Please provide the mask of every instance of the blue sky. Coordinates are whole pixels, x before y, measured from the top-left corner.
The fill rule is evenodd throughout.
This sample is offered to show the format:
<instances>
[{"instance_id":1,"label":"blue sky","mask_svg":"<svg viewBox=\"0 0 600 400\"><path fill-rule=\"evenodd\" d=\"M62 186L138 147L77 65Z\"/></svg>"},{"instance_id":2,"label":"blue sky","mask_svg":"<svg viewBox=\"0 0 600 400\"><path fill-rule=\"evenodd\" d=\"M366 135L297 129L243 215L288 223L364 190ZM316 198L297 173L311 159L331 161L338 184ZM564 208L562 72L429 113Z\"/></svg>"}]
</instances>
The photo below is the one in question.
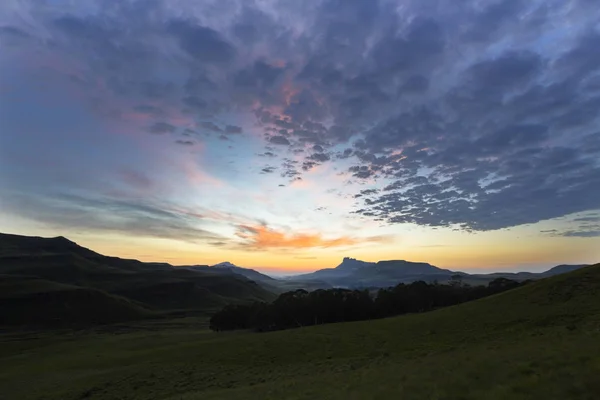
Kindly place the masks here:
<instances>
[{"instance_id":1,"label":"blue sky","mask_svg":"<svg viewBox=\"0 0 600 400\"><path fill-rule=\"evenodd\" d=\"M0 4L0 216L2 231L43 236L62 235L107 254L180 264L212 264L225 260L266 270L301 271L336 265L343 255L372 260L402 258L457 269L538 269L560 263L598 262L600 255L600 11L591 0L545 1L500 0L451 2L439 0L403 1L329 0L294 2L281 0L241 1L148 0L144 1L9 1Z\"/></svg>"}]
</instances>

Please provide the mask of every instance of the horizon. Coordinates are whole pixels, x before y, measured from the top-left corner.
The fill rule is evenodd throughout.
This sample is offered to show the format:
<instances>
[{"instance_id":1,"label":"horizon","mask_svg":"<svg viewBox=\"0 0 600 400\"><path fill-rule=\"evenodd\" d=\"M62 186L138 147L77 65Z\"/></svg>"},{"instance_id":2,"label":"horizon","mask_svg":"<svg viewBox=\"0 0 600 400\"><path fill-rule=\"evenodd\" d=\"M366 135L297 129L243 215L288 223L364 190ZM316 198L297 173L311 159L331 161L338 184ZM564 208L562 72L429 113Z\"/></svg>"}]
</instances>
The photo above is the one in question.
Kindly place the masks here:
<instances>
[{"instance_id":1,"label":"horizon","mask_svg":"<svg viewBox=\"0 0 600 400\"><path fill-rule=\"evenodd\" d=\"M304 2L231 0L226 2L166 1L73 2L28 0L0 5L0 186L0 216L3 231L24 235L50 237L62 235L99 253L144 261L214 265L226 259L239 266L281 274L330 268L347 256L367 261L398 259L426 262L441 268L464 271L536 271L562 264L592 264L600 259L600 62L597 51L600 40L600 9L589 1L465 1L458 5L440 1L350 1L340 4L332 0Z\"/></svg>"},{"instance_id":2,"label":"horizon","mask_svg":"<svg viewBox=\"0 0 600 400\"><path fill-rule=\"evenodd\" d=\"M301 269L295 270L291 269L255 266L250 266L231 262L227 260L212 264L201 263L183 264L173 264L166 261L160 261L148 259L137 261L148 262L167 263L176 268L181 268L199 266L215 267L216 265L229 263L236 267L251 269L275 278L286 278L313 272L323 269L330 269L338 267L346 258L365 262L374 263L382 261L406 261L414 263L426 263L439 268L451 270L453 272L464 272L470 274L480 274L530 272L537 273L547 271L554 267L561 265L582 265L574 263L526 265L524 266L515 265L504 269L487 268L483 269L479 268L471 269L467 269L459 267L455 268L447 268L436 265L423 260L409 260L398 258L374 260L363 260L347 256L343 256L341 261L331 266L325 266L308 269ZM73 241L68 237L60 235L49 237L40 237L43 239L51 239L62 238L72 242L79 246L99 253L94 249ZM13 233L0 232L1 234L16 235ZM111 254L104 254L100 252L102 256L115 256ZM582 263L586 265L591 265L596 262L588 263ZM38 236L28 236L32 238Z\"/></svg>"}]
</instances>

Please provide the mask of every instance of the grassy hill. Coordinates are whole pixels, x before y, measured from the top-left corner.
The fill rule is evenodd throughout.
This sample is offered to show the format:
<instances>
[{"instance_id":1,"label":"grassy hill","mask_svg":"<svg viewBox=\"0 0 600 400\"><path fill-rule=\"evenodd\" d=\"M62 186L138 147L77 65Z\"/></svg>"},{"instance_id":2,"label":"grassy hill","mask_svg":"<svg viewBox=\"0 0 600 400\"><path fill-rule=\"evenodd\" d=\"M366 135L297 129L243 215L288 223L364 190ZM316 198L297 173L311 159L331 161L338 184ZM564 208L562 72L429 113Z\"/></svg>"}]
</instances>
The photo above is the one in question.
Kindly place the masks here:
<instances>
[{"instance_id":1,"label":"grassy hill","mask_svg":"<svg viewBox=\"0 0 600 400\"><path fill-rule=\"evenodd\" d=\"M327 325L268 333L214 333L190 327L156 332L132 332L120 335L94 332L58 336L48 334L26 340L6 335L0 344L0 391L6 398L31 399L238 399L552 399L596 399L600 388L600 264L563 275L549 278L488 298L432 312L379 320Z\"/></svg>"},{"instance_id":2,"label":"grassy hill","mask_svg":"<svg viewBox=\"0 0 600 400\"><path fill-rule=\"evenodd\" d=\"M150 263L104 256L76 244L62 237L46 238L0 234L0 274L11 278L12 286L5 288L3 295L3 311L21 318L11 317L10 324L38 325L45 321L33 309L36 301L55 302L51 314L56 314L63 303L65 310L71 310L71 317L62 320L71 322L79 314L84 322L104 321L113 322L123 319L95 319L84 312L87 304L89 313L98 314L128 316L137 319L139 312L117 312L115 306L122 303L123 298L129 299L127 304L134 304L148 310L164 312L183 311L194 313L212 311L230 303L259 300L271 300L275 295L254 282L242 276L214 271L201 272L175 268L167 264ZM17 277L33 277L37 279L21 279L18 284L21 289L30 291L26 301L19 293L14 292ZM31 313L20 313L26 302L32 309ZM45 294L40 285L46 285L49 294ZM101 310L101 304L106 305L106 310ZM0 320L0 326L9 324ZM49 288L61 288L58 292ZM75 308L82 310L74 313ZM53 319L56 323L61 319Z\"/></svg>"},{"instance_id":3,"label":"grassy hill","mask_svg":"<svg viewBox=\"0 0 600 400\"><path fill-rule=\"evenodd\" d=\"M33 277L10 275L0 275L0 327L19 326L28 328L67 327L82 327L99 324L108 324L152 317L153 313L127 299L94 289L62 284Z\"/></svg>"}]
</instances>

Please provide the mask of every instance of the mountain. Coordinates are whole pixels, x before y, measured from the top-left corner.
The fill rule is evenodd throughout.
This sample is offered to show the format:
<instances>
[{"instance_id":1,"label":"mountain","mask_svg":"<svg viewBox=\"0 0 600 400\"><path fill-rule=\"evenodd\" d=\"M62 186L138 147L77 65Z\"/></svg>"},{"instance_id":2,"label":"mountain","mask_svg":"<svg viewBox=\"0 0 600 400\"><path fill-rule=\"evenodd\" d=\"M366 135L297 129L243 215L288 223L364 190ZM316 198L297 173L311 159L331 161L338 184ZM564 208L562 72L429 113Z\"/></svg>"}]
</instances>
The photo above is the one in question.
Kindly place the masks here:
<instances>
[{"instance_id":1,"label":"mountain","mask_svg":"<svg viewBox=\"0 0 600 400\"><path fill-rule=\"evenodd\" d=\"M136 313L110 311L105 313L125 316L150 312L161 313L179 311L190 313L204 312L220 308L225 304L248 301L263 301L272 299L275 294L242 275L234 274L219 268L212 268L208 271L195 271L178 268L162 263L144 263L139 261L105 256L80 246L64 237L47 238L0 234L0 275L11 276L11 285L4 288L2 304L17 310L27 302L42 301L47 298L71 299L65 302L94 314L103 314L101 303L107 305L106 310L135 304ZM46 289L51 287L61 288L60 291ZM36 313L25 313L32 316Z\"/></svg>"},{"instance_id":2,"label":"mountain","mask_svg":"<svg viewBox=\"0 0 600 400\"><path fill-rule=\"evenodd\" d=\"M341 287L386 287L395 285L402 282L410 282L418 280L434 281L435 280L448 280L455 272L439 268L427 263L413 262L402 260L393 260L374 262L367 262L351 258L345 257L340 265L334 268L322 269L309 274L298 275L294 278L301 280L304 279L316 279L324 281L332 286Z\"/></svg>"},{"instance_id":3,"label":"mountain","mask_svg":"<svg viewBox=\"0 0 600 400\"><path fill-rule=\"evenodd\" d=\"M220 268L239 268L234 264L228 261L226 261L214 265L211 267Z\"/></svg>"},{"instance_id":4,"label":"mountain","mask_svg":"<svg viewBox=\"0 0 600 400\"><path fill-rule=\"evenodd\" d=\"M577 270L587 265L560 265L542 273L520 272L511 273L505 272L486 274L471 274L439 268L427 263L417 262L411 262L403 260L391 260L375 262L367 262L351 258L345 257L337 267L318 270L312 273L294 276L298 280L317 279L335 287L364 288L388 287L403 283L408 283L420 280L428 282L436 281L442 283L448 282L454 275L459 275L463 283L474 285L485 285L495 279L500 277L519 281L539 279Z\"/></svg>"},{"instance_id":5,"label":"mountain","mask_svg":"<svg viewBox=\"0 0 600 400\"><path fill-rule=\"evenodd\" d=\"M240 267L226 261L212 266L212 268L220 269L224 270L228 270L234 273L244 276L249 279L259 282L273 282L277 280L267 275L252 269Z\"/></svg>"},{"instance_id":6,"label":"mountain","mask_svg":"<svg viewBox=\"0 0 600 400\"><path fill-rule=\"evenodd\" d=\"M543 275L548 276L554 276L554 275L566 273L574 271L582 268L587 266L589 265L583 264L579 265L559 265L550 269L549 270L542 273Z\"/></svg>"},{"instance_id":7,"label":"mountain","mask_svg":"<svg viewBox=\"0 0 600 400\"><path fill-rule=\"evenodd\" d=\"M465 274L463 277L464 282L472 284L486 284L491 280L498 278L505 278L519 281L540 279L570 272L586 267L589 265L582 264L580 265L558 265L546 271L538 273L528 272L499 272L487 274Z\"/></svg>"},{"instance_id":8,"label":"mountain","mask_svg":"<svg viewBox=\"0 0 600 400\"><path fill-rule=\"evenodd\" d=\"M376 265L372 262L367 262L348 257L345 257L340 265L333 269L335 269L341 272L343 271L350 272L356 271L364 267Z\"/></svg>"},{"instance_id":9,"label":"mountain","mask_svg":"<svg viewBox=\"0 0 600 400\"><path fill-rule=\"evenodd\" d=\"M272 283L276 281L275 279L269 276L252 269L239 267L229 262L223 262L212 266L204 265L182 266L176 268L183 268L194 271L209 273L217 272L221 274L227 274L241 276L256 282L259 283Z\"/></svg>"},{"instance_id":10,"label":"mountain","mask_svg":"<svg viewBox=\"0 0 600 400\"><path fill-rule=\"evenodd\" d=\"M305 279L293 277L291 278L277 279L261 273L253 269L240 267L226 261L212 266L201 265L178 267L203 272L212 272L217 271L224 273L239 275L256 282L270 292L279 293L301 289L309 290L326 289L332 288L332 286L322 280L316 279Z\"/></svg>"}]
</instances>

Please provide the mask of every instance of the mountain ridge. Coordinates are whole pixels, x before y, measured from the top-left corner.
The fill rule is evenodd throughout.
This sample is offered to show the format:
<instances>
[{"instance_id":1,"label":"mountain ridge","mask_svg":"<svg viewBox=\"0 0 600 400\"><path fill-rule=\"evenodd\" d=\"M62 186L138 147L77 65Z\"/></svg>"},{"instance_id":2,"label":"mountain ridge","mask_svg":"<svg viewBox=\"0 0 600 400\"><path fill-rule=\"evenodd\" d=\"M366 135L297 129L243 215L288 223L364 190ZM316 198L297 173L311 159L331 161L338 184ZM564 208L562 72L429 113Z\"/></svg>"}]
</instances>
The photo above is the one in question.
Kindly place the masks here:
<instances>
[{"instance_id":1,"label":"mountain ridge","mask_svg":"<svg viewBox=\"0 0 600 400\"><path fill-rule=\"evenodd\" d=\"M0 233L0 275L10 278L10 284L3 287L2 308L4 312L13 316L12 323L19 324L27 322L18 318L26 308L46 298L48 308L46 314L59 316L55 320L45 322L66 325L76 322L75 318L90 324L112 321L110 315L101 319L86 318L86 311L94 313L105 308L112 309L110 313L122 319L137 319L144 316L180 312L191 314L217 309L227 304L249 301L268 301L274 298L275 294L252 280L238 274L231 274L218 268L207 271L191 271L163 263L145 263L140 261L107 256L92 251L62 237L54 238L32 237ZM79 310L70 319L68 310Z\"/></svg>"},{"instance_id":2,"label":"mountain ridge","mask_svg":"<svg viewBox=\"0 0 600 400\"><path fill-rule=\"evenodd\" d=\"M539 279L573 271L587 266L587 264L568 264L558 265L540 273L528 272L498 272L486 274L471 274L464 272L440 268L425 262L415 262L403 260L383 260L375 262L368 262L349 257L344 257L339 265L333 268L320 269L311 273L296 275L295 278L310 279L320 279L335 287L359 288L364 287L387 287L402 283L408 283L420 280L428 282L447 282L459 276L461 281L470 284L486 284L490 281L499 277L503 277L521 281L531 279Z\"/></svg>"}]
</instances>

